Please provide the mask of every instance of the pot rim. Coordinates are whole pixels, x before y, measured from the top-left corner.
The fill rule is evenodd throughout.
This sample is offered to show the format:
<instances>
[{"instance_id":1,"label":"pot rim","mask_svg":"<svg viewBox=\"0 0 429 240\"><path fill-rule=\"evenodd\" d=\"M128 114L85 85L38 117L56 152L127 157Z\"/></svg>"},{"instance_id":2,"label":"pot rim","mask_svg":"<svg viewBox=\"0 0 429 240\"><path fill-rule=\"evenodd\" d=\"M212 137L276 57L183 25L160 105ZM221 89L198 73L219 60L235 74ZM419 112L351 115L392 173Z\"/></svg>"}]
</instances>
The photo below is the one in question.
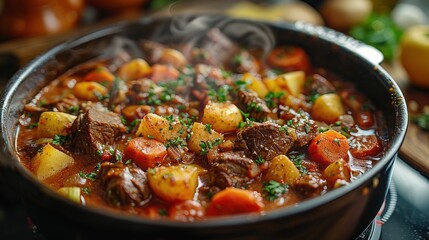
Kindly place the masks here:
<instances>
[{"instance_id":1,"label":"pot rim","mask_svg":"<svg viewBox=\"0 0 429 240\"><path fill-rule=\"evenodd\" d=\"M244 22L262 24L283 29L287 31L293 31L320 38L321 40L335 45L341 49L359 58L365 64L373 67L376 75L380 75L384 85L389 86L392 102L395 102L395 126L390 142L384 155L370 170L346 186L332 190L321 196L303 201L295 206L280 208L263 214L237 215L212 218L202 221L187 223L163 219L159 220L148 219L137 216L105 210L101 208L85 206L73 202L61 196L40 181L28 170L23 166L14 151L14 143L9 143L7 134L12 135L17 133L9 133L10 129L6 129L4 124L1 124L1 137L0 141L2 157L9 160L8 166L0 166L9 168L16 172L49 198L66 206L112 220L163 227L192 228L204 228L229 226L268 221L282 217L295 215L326 204L344 195L373 178L388 164L394 162L398 151L404 139L407 127L408 115L404 96L396 83L381 66L366 58L349 47L339 45L334 38L328 38L315 32L304 30L295 24L277 24L268 22L240 19L236 19ZM141 25L152 24L172 17L166 16L157 17L149 16L137 19L124 21L107 26L95 31L66 41L40 54L29 63L18 71L8 82L0 98L0 122L4 122L7 117L7 110L12 103L12 98L21 83L31 74L32 70L46 63L51 57L55 56L63 51L97 39L106 37L120 33L129 26L135 24ZM326 30L340 35L344 35L333 30L321 27ZM315 28L320 30L320 26Z\"/></svg>"}]
</instances>

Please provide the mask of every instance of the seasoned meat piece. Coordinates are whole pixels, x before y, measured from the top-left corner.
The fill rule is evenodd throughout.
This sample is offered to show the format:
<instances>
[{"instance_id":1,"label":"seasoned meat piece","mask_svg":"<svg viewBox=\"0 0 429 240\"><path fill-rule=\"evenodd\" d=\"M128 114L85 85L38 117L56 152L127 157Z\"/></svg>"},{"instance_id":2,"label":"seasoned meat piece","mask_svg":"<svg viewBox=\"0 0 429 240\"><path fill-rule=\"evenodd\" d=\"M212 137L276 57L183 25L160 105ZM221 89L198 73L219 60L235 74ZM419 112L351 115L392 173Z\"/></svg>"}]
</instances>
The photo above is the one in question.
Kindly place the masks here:
<instances>
[{"instance_id":1,"label":"seasoned meat piece","mask_svg":"<svg viewBox=\"0 0 429 240\"><path fill-rule=\"evenodd\" d=\"M243 152L224 152L220 153L215 151L211 151L207 156L209 165L210 165L209 172L209 180L211 184L223 189L227 187L240 187L244 185L254 178L259 175L260 171L259 167L252 159L245 157Z\"/></svg>"},{"instance_id":2,"label":"seasoned meat piece","mask_svg":"<svg viewBox=\"0 0 429 240\"><path fill-rule=\"evenodd\" d=\"M294 185L294 189L303 195L307 197L314 197L322 195L327 189L327 181L319 176L318 174L311 172L309 172L309 173L300 177L299 179L295 181Z\"/></svg>"},{"instance_id":3,"label":"seasoned meat piece","mask_svg":"<svg viewBox=\"0 0 429 240\"><path fill-rule=\"evenodd\" d=\"M139 80L135 80L128 82L127 81L127 85L128 91L126 92L126 96L129 102L129 104L139 104L139 103L147 98L149 90L153 90L150 92L154 92L153 87L154 82L148 79L137 79Z\"/></svg>"},{"instance_id":4,"label":"seasoned meat piece","mask_svg":"<svg viewBox=\"0 0 429 240\"><path fill-rule=\"evenodd\" d=\"M145 55L145 59L152 65L153 64L158 63L158 61L162 55L163 51L167 47L162 44L155 42L147 40L143 40L139 43L141 47L142 48Z\"/></svg>"},{"instance_id":5,"label":"seasoned meat piece","mask_svg":"<svg viewBox=\"0 0 429 240\"><path fill-rule=\"evenodd\" d=\"M141 205L150 198L150 191L144 171L132 164L125 165L121 164L116 164L109 162L103 162L101 165L99 175L101 180L101 184L105 187L106 197L110 203L118 205Z\"/></svg>"},{"instance_id":6,"label":"seasoned meat piece","mask_svg":"<svg viewBox=\"0 0 429 240\"><path fill-rule=\"evenodd\" d=\"M256 93L252 91L246 91L242 89L239 89L237 93L238 102L237 105L241 110L245 112L249 112L251 118L261 120L265 119L270 112L270 109L269 109L264 101L258 97Z\"/></svg>"},{"instance_id":7,"label":"seasoned meat piece","mask_svg":"<svg viewBox=\"0 0 429 240\"><path fill-rule=\"evenodd\" d=\"M301 147L309 143L318 133L318 126L314 120L310 119L310 115L306 112L302 110L296 111L289 107L281 105L279 108L280 110L280 118L287 121L287 126L294 128L297 136L296 146Z\"/></svg>"},{"instance_id":8,"label":"seasoned meat piece","mask_svg":"<svg viewBox=\"0 0 429 240\"><path fill-rule=\"evenodd\" d=\"M233 42L218 29L214 28L208 32L201 42L200 49L201 53L199 54L205 56L202 58L198 58L198 61L211 65L216 66L222 66L230 60L234 54L240 50L239 46Z\"/></svg>"},{"instance_id":9,"label":"seasoned meat piece","mask_svg":"<svg viewBox=\"0 0 429 240\"><path fill-rule=\"evenodd\" d=\"M234 149L244 149L247 157L248 155L253 159L260 157L268 161L277 156L281 154L286 154L288 151L294 144L295 139L292 134L288 135L287 131L283 131L279 125L274 123L266 122L264 123L255 123L252 125L239 132L235 141L234 145Z\"/></svg>"},{"instance_id":10,"label":"seasoned meat piece","mask_svg":"<svg viewBox=\"0 0 429 240\"><path fill-rule=\"evenodd\" d=\"M71 129L71 148L75 151L79 151L82 153L86 154L95 160L99 159L99 154L105 147L113 144L115 137L126 132L126 127L122 124L119 116L111 112L105 112L95 108L91 108L85 113L79 115L73 123Z\"/></svg>"},{"instance_id":11,"label":"seasoned meat piece","mask_svg":"<svg viewBox=\"0 0 429 240\"><path fill-rule=\"evenodd\" d=\"M230 78L225 77L225 76L220 68L204 64L199 64L195 66L195 71L194 84L200 88L203 89L208 89L209 85L212 85L217 88L226 85L231 85L232 83Z\"/></svg>"},{"instance_id":12,"label":"seasoned meat piece","mask_svg":"<svg viewBox=\"0 0 429 240\"><path fill-rule=\"evenodd\" d=\"M61 112L70 112L70 108L73 107L77 107L79 103L79 101L75 96L74 94L69 94L66 96L56 103L55 102L54 109L55 109Z\"/></svg>"},{"instance_id":13,"label":"seasoned meat piece","mask_svg":"<svg viewBox=\"0 0 429 240\"><path fill-rule=\"evenodd\" d=\"M242 50L233 56L232 60L231 65L233 72L243 73L250 72L258 72L260 68L260 67L254 56L252 56L249 52L245 50Z\"/></svg>"},{"instance_id":14,"label":"seasoned meat piece","mask_svg":"<svg viewBox=\"0 0 429 240\"><path fill-rule=\"evenodd\" d=\"M308 79L305 85L304 94L306 95L310 95L321 94L319 95L336 92L335 91L335 87L326 79L320 75L316 74L315 74L310 78Z\"/></svg>"}]
</instances>

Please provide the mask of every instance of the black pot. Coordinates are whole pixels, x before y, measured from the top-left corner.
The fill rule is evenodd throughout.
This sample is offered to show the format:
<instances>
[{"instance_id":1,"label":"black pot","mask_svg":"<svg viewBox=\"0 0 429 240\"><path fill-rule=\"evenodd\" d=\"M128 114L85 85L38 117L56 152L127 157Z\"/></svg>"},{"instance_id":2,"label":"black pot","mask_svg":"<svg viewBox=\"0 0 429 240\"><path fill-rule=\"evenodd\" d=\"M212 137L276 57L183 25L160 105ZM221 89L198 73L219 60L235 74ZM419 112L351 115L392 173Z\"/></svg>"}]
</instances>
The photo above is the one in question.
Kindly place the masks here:
<instances>
[{"instance_id":1,"label":"black pot","mask_svg":"<svg viewBox=\"0 0 429 240\"><path fill-rule=\"evenodd\" d=\"M7 194L15 193L22 198L32 219L38 227L41 233L52 239L99 239L104 238L137 239L162 239L166 238L195 239L354 239L372 222L383 203L391 177L392 170L397 153L405 135L407 124L407 112L403 95L394 81L379 65L382 59L381 54L374 49L332 30L301 23L291 24L275 24L229 19L217 16L199 16L187 17L145 18L131 22L123 22L57 46L41 55L16 74L8 84L1 97L1 169L0 176L3 187L8 187ZM149 220L137 217L79 205L59 196L52 190L37 180L19 161L15 151L15 142L18 118L22 111L25 99L30 99L47 83L79 63L100 57L104 58L117 54L117 49L124 49L136 57L140 55L134 44L135 40L145 38L163 42L193 41L210 27L215 25L232 38L246 45L259 45L268 48L274 44L292 44L301 46L309 53L313 65L323 67L356 84L360 90L370 98L376 107L382 111L387 124L384 129L389 142L385 154L371 170L349 185L332 191L323 196L305 201L296 206L272 211L265 215L233 216L192 223Z\"/></svg>"}]
</instances>

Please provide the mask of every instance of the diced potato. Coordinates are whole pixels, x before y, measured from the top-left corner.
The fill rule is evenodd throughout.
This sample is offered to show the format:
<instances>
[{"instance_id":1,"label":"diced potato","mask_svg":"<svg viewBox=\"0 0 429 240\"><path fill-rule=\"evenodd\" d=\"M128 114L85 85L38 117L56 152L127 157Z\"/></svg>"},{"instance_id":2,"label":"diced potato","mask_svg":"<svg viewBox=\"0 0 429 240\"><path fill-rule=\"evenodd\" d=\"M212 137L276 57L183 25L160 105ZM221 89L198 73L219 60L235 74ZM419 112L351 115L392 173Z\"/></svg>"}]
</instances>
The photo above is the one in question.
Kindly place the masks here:
<instances>
[{"instance_id":1,"label":"diced potato","mask_svg":"<svg viewBox=\"0 0 429 240\"><path fill-rule=\"evenodd\" d=\"M346 161L343 159L338 159L327 166L323 172L323 175L326 179L328 183L329 184L334 187L341 185L345 185L342 183L345 183L350 182L351 172L350 168Z\"/></svg>"},{"instance_id":2,"label":"diced potato","mask_svg":"<svg viewBox=\"0 0 429 240\"><path fill-rule=\"evenodd\" d=\"M210 124L212 128L219 132L225 133L226 132L235 131L240 123L243 119L240 110L237 106L230 102L210 102L205 106L202 121L202 122L206 124Z\"/></svg>"},{"instance_id":3,"label":"diced potato","mask_svg":"<svg viewBox=\"0 0 429 240\"><path fill-rule=\"evenodd\" d=\"M329 93L331 94L325 94L317 98L313 105L311 112L311 115L313 119L326 122L327 124L333 123L342 115L345 113L341 100L340 96L334 93Z\"/></svg>"},{"instance_id":4,"label":"diced potato","mask_svg":"<svg viewBox=\"0 0 429 240\"><path fill-rule=\"evenodd\" d=\"M285 92L284 89L281 88L277 83L275 78L271 79L272 78L266 78L262 80L265 85L269 91L276 92Z\"/></svg>"},{"instance_id":5,"label":"diced potato","mask_svg":"<svg viewBox=\"0 0 429 240\"><path fill-rule=\"evenodd\" d=\"M201 142L205 142L206 144L209 140L210 143L215 143L216 141L220 144L223 140L223 134L219 133L212 129L209 131L206 125L199 123L195 122L192 127L191 134L191 136L188 141L188 148L192 151L197 153L201 153L202 149L201 146Z\"/></svg>"},{"instance_id":6,"label":"diced potato","mask_svg":"<svg viewBox=\"0 0 429 240\"><path fill-rule=\"evenodd\" d=\"M266 172L265 178L267 181L272 180L279 182L279 183L293 185L294 183L301 175L298 169L294 164L287 156L283 155L279 155L271 160L270 163L269 167Z\"/></svg>"},{"instance_id":7,"label":"diced potato","mask_svg":"<svg viewBox=\"0 0 429 240\"><path fill-rule=\"evenodd\" d=\"M57 192L65 197L66 197L75 202L80 203L81 203L81 188L77 187L63 187L59 189L58 188Z\"/></svg>"},{"instance_id":8,"label":"diced potato","mask_svg":"<svg viewBox=\"0 0 429 240\"><path fill-rule=\"evenodd\" d=\"M151 68L148 63L144 60L140 58L136 58L125 64L121 66L118 72L119 77L125 81L133 80L141 78L150 73L151 69Z\"/></svg>"},{"instance_id":9,"label":"diced potato","mask_svg":"<svg viewBox=\"0 0 429 240\"><path fill-rule=\"evenodd\" d=\"M99 83L95 82L79 82L74 86L73 90L73 94L80 99L84 100L93 101L97 101L104 97L108 95L108 89Z\"/></svg>"},{"instance_id":10,"label":"diced potato","mask_svg":"<svg viewBox=\"0 0 429 240\"><path fill-rule=\"evenodd\" d=\"M161 63L170 65L178 69L181 69L187 66L187 61L184 55L180 52L175 49L169 48L165 48L162 52L159 61Z\"/></svg>"},{"instance_id":11,"label":"diced potato","mask_svg":"<svg viewBox=\"0 0 429 240\"><path fill-rule=\"evenodd\" d=\"M243 73L243 79L248 83L247 87L257 93L258 97L263 99L268 93L269 92L268 89L262 81L258 78L249 73L245 73L244 75Z\"/></svg>"},{"instance_id":12,"label":"diced potato","mask_svg":"<svg viewBox=\"0 0 429 240\"><path fill-rule=\"evenodd\" d=\"M70 156L48 144L43 147L41 151L36 154L33 158L33 163L35 167L35 172L38 179L43 180L54 175L58 173L62 170L74 164L74 159Z\"/></svg>"},{"instance_id":13,"label":"diced potato","mask_svg":"<svg viewBox=\"0 0 429 240\"><path fill-rule=\"evenodd\" d=\"M290 94L296 97L303 92L305 83L305 72L303 71L293 71L295 72L290 72L279 75L275 80L278 85L279 86L283 89L287 90Z\"/></svg>"},{"instance_id":14,"label":"diced potato","mask_svg":"<svg viewBox=\"0 0 429 240\"><path fill-rule=\"evenodd\" d=\"M67 129L71 126L73 122L76 118L76 116L69 114L61 112L43 112L40 116L38 123L37 134L37 138L52 138L56 135L67 135Z\"/></svg>"},{"instance_id":15,"label":"diced potato","mask_svg":"<svg viewBox=\"0 0 429 240\"><path fill-rule=\"evenodd\" d=\"M198 176L202 169L198 166L194 165L179 165L177 166L160 167L149 169L147 173L148 182L153 192L160 198L168 202L179 202L187 200L192 200L196 191L198 183Z\"/></svg>"},{"instance_id":16,"label":"diced potato","mask_svg":"<svg viewBox=\"0 0 429 240\"><path fill-rule=\"evenodd\" d=\"M159 141L164 143L168 140L173 139L178 137L185 138L187 133L186 131L186 127L179 122L175 120L174 121L170 121L163 117L152 113L148 113L150 114L145 115L142 120L136 133L137 136L148 138L153 138Z\"/></svg>"}]
</instances>

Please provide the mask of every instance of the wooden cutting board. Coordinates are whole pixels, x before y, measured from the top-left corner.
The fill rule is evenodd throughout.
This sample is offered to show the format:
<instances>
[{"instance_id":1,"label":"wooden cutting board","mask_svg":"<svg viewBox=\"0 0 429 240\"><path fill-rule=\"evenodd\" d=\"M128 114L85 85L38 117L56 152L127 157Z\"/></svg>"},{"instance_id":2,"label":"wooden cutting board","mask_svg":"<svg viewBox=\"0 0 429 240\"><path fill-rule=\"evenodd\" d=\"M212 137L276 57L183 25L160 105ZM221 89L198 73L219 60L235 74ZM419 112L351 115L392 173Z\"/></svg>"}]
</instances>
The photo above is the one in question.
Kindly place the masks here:
<instances>
[{"instance_id":1,"label":"wooden cutting board","mask_svg":"<svg viewBox=\"0 0 429 240\"><path fill-rule=\"evenodd\" d=\"M412 122L409 122L407 133L403 144L399 152L400 157L418 170L427 177L429 177L429 132L422 129ZM403 92L407 103L410 118L425 111L429 111L429 89L423 89L412 86L408 81L408 76L400 64L397 61L390 64L383 64L383 66L398 84Z\"/></svg>"}]
</instances>

